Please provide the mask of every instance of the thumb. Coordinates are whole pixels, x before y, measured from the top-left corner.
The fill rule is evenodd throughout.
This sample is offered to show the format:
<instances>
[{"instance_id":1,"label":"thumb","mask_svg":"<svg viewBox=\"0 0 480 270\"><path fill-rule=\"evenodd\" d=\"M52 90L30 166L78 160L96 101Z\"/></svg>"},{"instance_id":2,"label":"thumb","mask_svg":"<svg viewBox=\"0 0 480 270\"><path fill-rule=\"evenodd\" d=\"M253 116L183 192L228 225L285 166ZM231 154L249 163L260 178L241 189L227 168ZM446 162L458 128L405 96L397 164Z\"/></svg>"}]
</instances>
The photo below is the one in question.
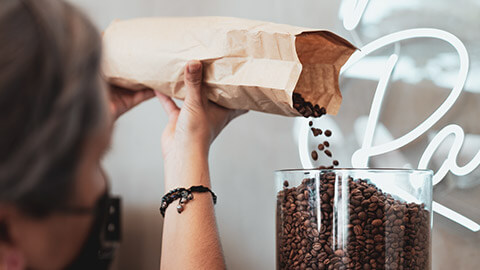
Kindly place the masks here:
<instances>
[{"instance_id":1,"label":"thumb","mask_svg":"<svg viewBox=\"0 0 480 270\"><path fill-rule=\"evenodd\" d=\"M190 106L197 107L203 107L204 104L206 104L206 95L203 94L201 89L202 83L202 76L203 78L202 69L202 62L195 60L188 62L185 68L185 75L184 79L186 87L186 94L185 103Z\"/></svg>"}]
</instances>

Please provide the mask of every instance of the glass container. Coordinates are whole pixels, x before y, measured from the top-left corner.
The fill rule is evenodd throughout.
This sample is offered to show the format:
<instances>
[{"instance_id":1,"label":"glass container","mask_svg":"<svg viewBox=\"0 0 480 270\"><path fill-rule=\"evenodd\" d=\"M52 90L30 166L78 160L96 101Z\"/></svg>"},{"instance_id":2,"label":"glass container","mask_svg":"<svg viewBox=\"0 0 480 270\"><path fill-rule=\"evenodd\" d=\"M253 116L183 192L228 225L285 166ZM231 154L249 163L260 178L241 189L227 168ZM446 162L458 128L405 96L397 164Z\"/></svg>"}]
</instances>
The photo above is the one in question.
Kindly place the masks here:
<instances>
[{"instance_id":1,"label":"glass container","mask_svg":"<svg viewBox=\"0 0 480 270\"><path fill-rule=\"evenodd\" d=\"M332 169L330 170L283 170L275 172L277 197L276 216L276 269L417 269L422 270L431 269L432 187L432 170L382 169Z\"/></svg>"}]
</instances>

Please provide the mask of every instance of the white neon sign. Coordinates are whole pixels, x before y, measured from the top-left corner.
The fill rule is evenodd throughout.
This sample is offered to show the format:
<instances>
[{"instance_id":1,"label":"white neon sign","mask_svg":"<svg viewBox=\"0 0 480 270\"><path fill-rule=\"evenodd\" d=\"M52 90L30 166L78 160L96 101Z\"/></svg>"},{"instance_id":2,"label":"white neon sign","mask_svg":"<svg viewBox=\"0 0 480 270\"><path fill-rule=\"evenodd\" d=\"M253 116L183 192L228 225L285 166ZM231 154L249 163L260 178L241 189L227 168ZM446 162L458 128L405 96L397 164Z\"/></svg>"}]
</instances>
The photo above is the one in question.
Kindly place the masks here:
<instances>
[{"instance_id":1,"label":"white neon sign","mask_svg":"<svg viewBox=\"0 0 480 270\"><path fill-rule=\"evenodd\" d=\"M369 2L369 0L344 0L342 3L342 7L341 7L343 18L343 25L346 30L351 31L355 29L359 23Z\"/></svg>"},{"instance_id":2,"label":"white neon sign","mask_svg":"<svg viewBox=\"0 0 480 270\"><path fill-rule=\"evenodd\" d=\"M384 154L398 149L410 143L419 137L427 131L444 116L453 105L458 98L466 81L469 63L467 50L461 41L453 35L445 31L436 29L424 28L419 29L411 29L397 32L378 39L366 45L354 54L345 65L341 72L343 72L367 55L383 47L405 40L416 38L436 38L444 41L452 45L458 53L460 62L460 68L457 79L451 92L445 100L436 111L431 114L428 118L415 128L406 134L392 141L376 146L371 146L374 132L376 126L387 85L394 67L396 60L393 62L389 59L386 72L381 76L372 105L365 135L364 142L361 148L355 152L352 158L352 165L355 167L367 167L369 157ZM394 54L390 58L394 57L399 58Z\"/></svg>"},{"instance_id":3,"label":"white neon sign","mask_svg":"<svg viewBox=\"0 0 480 270\"><path fill-rule=\"evenodd\" d=\"M431 115L415 128L406 134L398 138L376 146L372 146L373 138L378 121L381 107L392 73L398 60L398 55L395 53L390 56L380 78L376 89L366 127L362 145L352 156L352 167L366 168L370 157L380 155L397 150L415 140L429 130L447 113L457 100L465 84L468 75L469 63L468 53L464 45L457 37L450 33L442 30L430 28L418 28L405 30L390 34L373 41L354 53L341 70L342 74L365 56L386 46L397 44L401 41L420 38L429 38L438 39L448 43L455 49L459 56L460 68L453 89L445 100ZM439 131L426 148L418 164L418 169L426 169L435 152L446 138L450 135L454 135L454 142L450 149L448 156L438 171L434 174L433 181L434 185L438 184L446 175L449 171L458 176L469 174L480 165L480 150L469 163L462 167L458 166L456 160L464 141L464 131L459 125L449 125ZM347 0L342 3L343 21L344 27L348 30L353 31L359 23L368 4L369 0ZM432 207L434 211L475 232L480 231L480 224L434 201ZM299 149L302 165L306 168L314 167L309 157L308 140L308 120L305 120L299 138Z\"/></svg>"}]
</instances>

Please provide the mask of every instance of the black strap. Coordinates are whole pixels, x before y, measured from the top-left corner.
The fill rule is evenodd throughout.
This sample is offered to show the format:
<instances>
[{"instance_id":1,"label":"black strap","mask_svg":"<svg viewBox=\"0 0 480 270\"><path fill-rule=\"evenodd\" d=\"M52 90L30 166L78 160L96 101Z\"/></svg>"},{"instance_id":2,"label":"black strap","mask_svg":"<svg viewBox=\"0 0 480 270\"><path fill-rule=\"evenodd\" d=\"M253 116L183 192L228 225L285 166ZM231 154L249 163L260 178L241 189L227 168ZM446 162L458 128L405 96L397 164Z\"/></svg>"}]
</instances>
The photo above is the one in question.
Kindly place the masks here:
<instances>
[{"instance_id":1,"label":"black strap","mask_svg":"<svg viewBox=\"0 0 480 270\"><path fill-rule=\"evenodd\" d=\"M209 192L212 196L213 202L215 205L217 201L217 197L214 192L207 187L199 185L201 186L193 186L188 189L182 188L177 188L172 190L165 194L162 198L161 206L159 210L164 218L167 207L175 200L179 199L179 203L177 207L178 214L184 211L184 205L194 198L193 194L194 192L198 193L202 193Z\"/></svg>"},{"instance_id":2,"label":"black strap","mask_svg":"<svg viewBox=\"0 0 480 270\"><path fill-rule=\"evenodd\" d=\"M207 187L201 186L193 186L189 188L190 192L194 192L201 193L209 192L212 196L212 198L215 205L217 201L217 197L216 194Z\"/></svg>"}]
</instances>

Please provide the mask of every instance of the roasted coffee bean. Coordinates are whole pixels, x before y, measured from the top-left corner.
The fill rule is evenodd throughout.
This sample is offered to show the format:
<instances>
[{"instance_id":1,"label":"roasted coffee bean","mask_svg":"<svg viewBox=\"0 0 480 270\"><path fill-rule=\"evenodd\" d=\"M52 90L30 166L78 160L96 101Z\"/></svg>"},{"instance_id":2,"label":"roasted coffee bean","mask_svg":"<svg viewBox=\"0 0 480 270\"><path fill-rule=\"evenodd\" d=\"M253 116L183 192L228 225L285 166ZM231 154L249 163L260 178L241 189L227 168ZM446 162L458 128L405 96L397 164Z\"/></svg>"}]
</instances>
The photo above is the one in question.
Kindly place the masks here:
<instances>
[{"instance_id":1,"label":"roasted coffee bean","mask_svg":"<svg viewBox=\"0 0 480 270\"><path fill-rule=\"evenodd\" d=\"M284 187L288 187L289 185L289 183L286 179L283 184Z\"/></svg>"},{"instance_id":2,"label":"roasted coffee bean","mask_svg":"<svg viewBox=\"0 0 480 270\"><path fill-rule=\"evenodd\" d=\"M312 109L311 103L309 104L310 103L305 104L308 106L305 107L305 111L303 115L307 118L312 116L314 112L313 111L313 107Z\"/></svg>"},{"instance_id":3,"label":"roasted coffee bean","mask_svg":"<svg viewBox=\"0 0 480 270\"><path fill-rule=\"evenodd\" d=\"M325 132L325 136L330 137L332 134L333 133L329 130L326 130Z\"/></svg>"},{"instance_id":4,"label":"roasted coffee bean","mask_svg":"<svg viewBox=\"0 0 480 270\"><path fill-rule=\"evenodd\" d=\"M365 180L349 178L346 184L341 181L334 183L339 180L333 171L321 171L319 180L305 178L299 186L289 188L284 184L284 189L277 194L277 269L412 269L430 269L430 213L423 204L407 203L395 199L390 195L383 192ZM334 198L335 189L342 190L341 185L348 185L349 199L348 210L346 223L339 223L338 214ZM348 235L338 235L344 230L348 230ZM345 247L337 244L346 243Z\"/></svg>"},{"instance_id":5,"label":"roasted coffee bean","mask_svg":"<svg viewBox=\"0 0 480 270\"><path fill-rule=\"evenodd\" d=\"M343 250L339 249L340 250L335 250L334 254L339 257L343 257L345 253L344 252Z\"/></svg>"},{"instance_id":6,"label":"roasted coffee bean","mask_svg":"<svg viewBox=\"0 0 480 270\"><path fill-rule=\"evenodd\" d=\"M314 105L310 102L306 101L305 100L301 95L297 93L293 93L292 99L293 101L293 107L302 115L307 118L312 116L317 118L322 116L322 115L326 114L326 109L323 107L319 107L318 104Z\"/></svg>"},{"instance_id":7,"label":"roasted coffee bean","mask_svg":"<svg viewBox=\"0 0 480 270\"><path fill-rule=\"evenodd\" d=\"M314 151L316 150L312 151L311 155L313 160L316 161L318 159L318 155L316 151Z\"/></svg>"},{"instance_id":8,"label":"roasted coffee bean","mask_svg":"<svg viewBox=\"0 0 480 270\"><path fill-rule=\"evenodd\" d=\"M334 160L333 163L334 166L338 166L339 165L339 161L338 160Z\"/></svg>"},{"instance_id":9,"label":"roasted coffee bean","mask_svg":"<svg viewBox=\"0 0 480 270\"><path fill-rule=\"evenodd\" d=\"M316 137L322 134L322 130L317 128L312 127L311 130L314 136Z\"/></svg>"},{"instance_id":10,"label":"roasted coffee bean","mask_svg":"<svg viewBox=\"0 0 480 270\"><path fill-rule=\"evenodd\" d=\"M383 220L377 219L376 219L372 221L372 225L375 226L381 226L383 222L381 221Z\"/></svg>"},{"instance_id":11,"label":"roasted coffee bean","mask_svg":"<svg viewBox=\"0 0 480 270\"><path fill-rule=\"evenodd\" d=\"M311 121L309 121L309 126L313 126L313 122Z\"/></svg>"},{"instance_id":12,"label":"roasted coffee bean","mask_svg":"<svg viewBox=\"0 0 480 270\"><path fill-rule=\"evenodd\" d=\"M363 231L362 227L359 225L355 225L353 229L354 229L354 232L357 236L362 235Z\"/></svg>"},{"instance_id":13,"label":"roasted coffee bean","mask_svg":"<svg viewBox=\"0 0 480 270\"><path fill-rule=\"evenodd\" d=\"M328 141L324 141L324 143L322 143L326 146L324 147L329 147L330 145Z\"/></svg>"},{"instance_id":14,"label":"roasted coffee bean","mask_svg":"<svg viewBox=\"0 0 480 270\"><path fill-rule=\"evenodd\" d=\"M323 144L319 144L318 146L318 150L323 151L325 147Z\"/></svg>"},{"instance_id":15,"label":"roasted coffee bean","mask_svg":"<svg viewBox=\"0 0 480 270\"><path fill-rule=\"evenodd\" d=\"M324 151L324 152L328 157L332 157L332 155L331 151L327 150Z\"/></svg>"}]
</instances>

